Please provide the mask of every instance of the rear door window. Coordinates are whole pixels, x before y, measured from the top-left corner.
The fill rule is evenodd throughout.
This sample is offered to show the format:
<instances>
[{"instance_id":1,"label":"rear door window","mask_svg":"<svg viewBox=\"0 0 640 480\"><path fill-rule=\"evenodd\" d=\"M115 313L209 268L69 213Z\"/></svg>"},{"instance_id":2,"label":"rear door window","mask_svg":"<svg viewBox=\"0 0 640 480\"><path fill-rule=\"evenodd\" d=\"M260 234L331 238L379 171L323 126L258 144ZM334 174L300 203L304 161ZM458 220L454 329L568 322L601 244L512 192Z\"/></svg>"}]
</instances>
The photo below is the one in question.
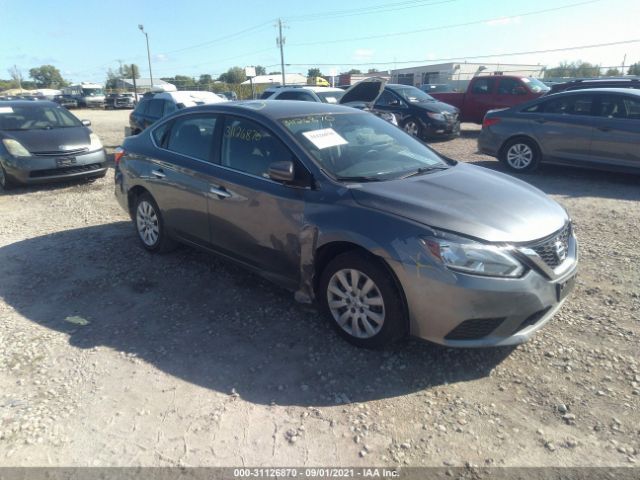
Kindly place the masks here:
<instances>
[{"instance_id":1,"label":"rear door window","mask_svg":"<svg viewBox=\"0 0 640 480\"><path fill-rule=\"evenodd\" d=\"M146 113L150 116L154 118L159 118L163 116L163 111L164 101L160 99L152 99Z\"/></svg>"},{"instance_id":2,"label":"rear door window","mask_svg":"<svg viewBox=\"0 0 640 480\"><path fill-rule=\"evenodd\" d=\"M622 119L629 119L640 120L640 100L638 100L620 95L601 95L597 114L602 117Z\"/></svg>"},{"instance_id":3,"label":"rear door window","mask_svg":"<svg viewBox=\"0 0 640 480\"><path fill-rule=\"evenodd\" d=\"M189 115L178 118L172 123L170 132L168 134L162 131L162 127L155 130L154 135L158 132L160 142L166 143L166 149L190 157L209 162L212 161L212 147L214 136L216 121L216 115ZM165 140L161 137L169 135Z\"/></svg>"},{"instance_id":4,"label":"rear door window","mask_svg":"<svg viewBox=\"0 0 640 480\"><path fill-rule=\"evenodd\" d=\"M472 94L489 94L493 93L494 87L497 79L488 77L486 78L477 78L474 83L472 89Z\"/></svg>"},{"instance_id":5,"label":"rear door window","mask_svg":"<svg viewBox=\"0 0 640 480\"><path fill-rule=\"evenodd\" d=\"M572 115L582 115L580 116L592 115L594 100L592 95L568 95L560 98L550 100L544 103L543 111L547 114Z\"/></svg>"}]
</instances>

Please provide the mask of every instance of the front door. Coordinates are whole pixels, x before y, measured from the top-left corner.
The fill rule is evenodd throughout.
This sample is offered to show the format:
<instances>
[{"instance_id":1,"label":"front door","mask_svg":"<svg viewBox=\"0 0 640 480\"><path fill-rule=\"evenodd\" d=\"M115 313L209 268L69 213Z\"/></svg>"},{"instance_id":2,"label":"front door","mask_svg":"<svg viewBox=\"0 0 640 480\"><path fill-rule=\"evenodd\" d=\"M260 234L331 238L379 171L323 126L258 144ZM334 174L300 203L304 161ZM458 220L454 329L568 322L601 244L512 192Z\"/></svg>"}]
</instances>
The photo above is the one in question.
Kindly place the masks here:
<instances>
[{"instance_id":1,"label":"front door","mask_svg":"<svg viewBox=\"0 0 640 480\"><path fill-rule=\"evenodd\" d=\"M245 118L226 116L220 142L220 158L215 180L210 186L209 209L212 246L221 252L258 269L293 288L299 284L300 256L300 233L304 223L304 208L305 188L285 184L269 179L267 172L270 164L279 161L295 161L289 149L267 129L255 122ZM300 174L303 168L299 163L297 169Z\"/></svg>"}]
</instances>

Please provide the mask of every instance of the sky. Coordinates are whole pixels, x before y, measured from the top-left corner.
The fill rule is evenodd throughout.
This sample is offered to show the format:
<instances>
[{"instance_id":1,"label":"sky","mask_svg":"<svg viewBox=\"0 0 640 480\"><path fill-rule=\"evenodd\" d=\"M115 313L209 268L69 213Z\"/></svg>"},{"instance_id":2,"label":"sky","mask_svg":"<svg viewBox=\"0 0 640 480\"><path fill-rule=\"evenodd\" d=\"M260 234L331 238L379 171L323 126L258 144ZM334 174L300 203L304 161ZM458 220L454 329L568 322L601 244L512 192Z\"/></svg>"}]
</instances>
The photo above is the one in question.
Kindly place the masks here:
<instances>
[{"instance_id":1,"label":"sky","mask_svg":"<svg viewBox=\"0 0 640 480\"><path fill-rule=\"evenodd\" d=\"M139 64L143 78L148 76L147 50L144 35L137 27L142 23L149 38L154 78L187 75L211 74L214 78L233 66L263 65L269 71L280 71L280 53L276 43L278 18L283 22L285 72L305 74L310 67L318 66L324 74L346 71L352 68L385 70L452 61L518 63L553 66L562 61L582 60L606 66L620 66L626 54L626 65L640 61L640 0L386 0L324 0L317 2L302 0L239 1L195 0L170 1L124 0L95 1L91 0L0 0L0 78L11 78L8 70L15 65L26 79L30 68L46 64L56 65L66 80L104 82L108 68L116 70L120 62ZM547 50L634 41L630 43L552 52Z\"/></svg>"}]
</instances>

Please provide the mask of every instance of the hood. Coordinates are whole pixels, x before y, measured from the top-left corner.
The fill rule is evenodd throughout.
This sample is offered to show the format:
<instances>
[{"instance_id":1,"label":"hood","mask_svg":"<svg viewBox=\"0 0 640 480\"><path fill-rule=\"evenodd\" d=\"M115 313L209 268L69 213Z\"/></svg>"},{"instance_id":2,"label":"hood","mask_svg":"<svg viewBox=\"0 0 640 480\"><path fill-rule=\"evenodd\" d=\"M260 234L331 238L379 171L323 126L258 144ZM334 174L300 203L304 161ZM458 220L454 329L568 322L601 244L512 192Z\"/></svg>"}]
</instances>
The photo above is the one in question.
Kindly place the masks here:
<instances>
[{"instance_id":1,"label":"hood","mask_svg":"<svg viewBox=\"0 0 640 480\"><path fill-rule=\"evenodd\" d=\"M419 108L429 112L442 113L458 113L459 109L449 104L437 100L435 101L413 103L408 104L415 108Z\"/></svg>"},{"instance_id":2,"label":"hood","mask_svg":"<svg viewBox=\"0 0 640 480\"><path fill-rule=\"evenodd\" d=\"M33 153L45 153L71 151L89 147L90 143L89 136L90 132L88 128L83 126L79 127L58 128L47 130L38 129L36 130L26 130L6 131L2 132L8 137L13 138L19 142L29 151Z\"/></svg>"},{"instance_id":3,"label":"hood","mask_svg":"<svg viewBox=\"0 0 640 480\"><path fill-rule=\"evenodd\" d=\"M548 236L562 228L568 219L565 210L541 191L512 177L480 167L460 163L449 169L403 180L364 184L351 190L354 200L361 205L400 216L428 226L491 242L506 242L511 243L528 242Z\"/></svg>"},{"instance_id":4,"label":"hood","mask_svg":"<svg viewBox=\"0 0 640 480\"><path fill-rule=\"evenodd\" d=\"M348 89L346 90L339 103L343 105L354 102L362 103L372 105L382 93L386 84L386 80L378 77L372 77L363 80L353 85Z\"/></svg>"}]
</instances>

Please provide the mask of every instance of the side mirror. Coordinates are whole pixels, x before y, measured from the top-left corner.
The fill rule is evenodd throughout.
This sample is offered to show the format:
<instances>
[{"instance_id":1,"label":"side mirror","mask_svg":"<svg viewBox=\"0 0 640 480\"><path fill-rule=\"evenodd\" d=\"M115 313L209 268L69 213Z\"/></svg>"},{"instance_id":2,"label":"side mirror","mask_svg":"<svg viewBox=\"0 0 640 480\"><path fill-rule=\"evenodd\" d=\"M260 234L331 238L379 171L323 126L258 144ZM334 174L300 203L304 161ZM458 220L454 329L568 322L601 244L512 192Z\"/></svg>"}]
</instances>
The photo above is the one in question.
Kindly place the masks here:
<instances>
[{"instance_id":1,"label":"side mirror","mask_svg":"<svg viewBox=\"0 0 640 480\"><path fill-rule=\"evenodd\" d=\"M401 102L398 100L393 100L389 102L389 106L401 106Z\"/></svg>"},{"instance_id":2,"label":"side mirror","mask_svg":"<svg viewBox=\"0 0 640 480\"><path fill-rule=\"evenodd\" d=\"M91 126L91 122L92 121L84 119L86 120L81 120L82 125L87 127Z\"/></svg>"},{"instance_id":3,"label":"side mirror","mask_svg":"<svg viewBox=\"0 0 640 480\"><path fill-rule=\"evenodd\" d=\"M292 182L295 177L294 167L293 162L289 161L279 161L270 164L268 171L268 176L272 179L277 181L288 182Z\"/></svg>"}]
</instances>

